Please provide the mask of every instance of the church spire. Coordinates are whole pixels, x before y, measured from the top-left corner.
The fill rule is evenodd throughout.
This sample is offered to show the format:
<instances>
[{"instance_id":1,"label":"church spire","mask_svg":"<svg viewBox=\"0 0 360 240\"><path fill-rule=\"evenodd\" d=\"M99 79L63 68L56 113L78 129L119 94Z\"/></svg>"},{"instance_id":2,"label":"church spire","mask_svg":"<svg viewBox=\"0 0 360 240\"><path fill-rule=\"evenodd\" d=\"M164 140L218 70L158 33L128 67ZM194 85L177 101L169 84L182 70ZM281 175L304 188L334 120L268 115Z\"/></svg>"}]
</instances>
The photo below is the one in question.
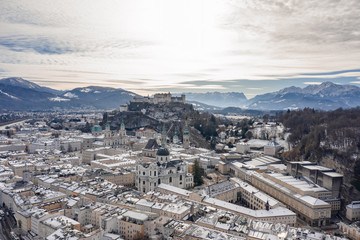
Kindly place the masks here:
<instances>
[{"instance_id":1,"label":"church spire","mask_svg":"<svg viewBox=\"0 0 360 240\"><path fill-rule=\"evenodd\" d=\"M184 136L188 136L189 134L188 125L186 121L184 129Z\"/></svg>"}]
</instances>

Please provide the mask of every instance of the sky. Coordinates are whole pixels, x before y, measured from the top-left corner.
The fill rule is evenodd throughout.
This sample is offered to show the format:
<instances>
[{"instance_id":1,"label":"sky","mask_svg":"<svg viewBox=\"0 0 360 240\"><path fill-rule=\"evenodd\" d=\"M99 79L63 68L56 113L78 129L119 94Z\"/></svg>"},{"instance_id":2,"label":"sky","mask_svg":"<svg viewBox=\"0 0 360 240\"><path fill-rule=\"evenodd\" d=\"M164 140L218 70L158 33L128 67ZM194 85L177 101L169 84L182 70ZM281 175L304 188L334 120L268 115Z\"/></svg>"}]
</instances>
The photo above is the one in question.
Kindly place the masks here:
<instances>
[{"instance_id":1,"label":"sky","mask_svg":"<svg viewBox=\"0 0 360 240\"><path fill-rule=\"evenodd\" d=\"M336 83L360 85L360 0L153 0L0 0L0 78L9 77L20 77L43 86L59 89L68 89L93 85L121 88L143 94L167 91L176 92L206 92L210 91L231 92L244 92L248 99L258 94L275 91L290 86L304 86L329 81Z\"/></svg>"}]
</instances>

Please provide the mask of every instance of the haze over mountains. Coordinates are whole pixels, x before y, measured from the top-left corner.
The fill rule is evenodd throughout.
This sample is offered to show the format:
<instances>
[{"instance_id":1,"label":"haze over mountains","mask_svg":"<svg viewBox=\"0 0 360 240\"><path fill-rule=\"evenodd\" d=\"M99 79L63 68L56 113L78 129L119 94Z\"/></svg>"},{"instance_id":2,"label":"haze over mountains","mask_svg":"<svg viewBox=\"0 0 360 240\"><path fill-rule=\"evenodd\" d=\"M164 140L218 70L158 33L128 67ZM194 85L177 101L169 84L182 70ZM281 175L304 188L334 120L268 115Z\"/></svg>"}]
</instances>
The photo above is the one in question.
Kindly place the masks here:
<instances>
[{"instance_id":1,"label":"haze over mountains","mask_svg":"<svg viewBox=\"0 0 360 240\"><path fill-rule=\"evenodd\" d=\"M301 109L307 107L325 110L330 110L340 108L348 108L355 107L360 105L360 88L353 85L340 85L329 82L325 82L319 85L310 85L304 88L294 87L285 88L278 91L255 96L253 99L247 99L243 93L239 92L232 92L222 93L218 92L200 93L185 93L188 102L201 106L205 106L209 105L223 108L232 107L261 110L274 110ZM113 88L92 86L65 91L61 91L41 86L21 78L5 78L0 80L0 110L36 110L59 109L77 109L81 108L90 109L114 109L132 100L135 96L140 97L138 94L118 88Z\"/></svg>"}]
</instances>

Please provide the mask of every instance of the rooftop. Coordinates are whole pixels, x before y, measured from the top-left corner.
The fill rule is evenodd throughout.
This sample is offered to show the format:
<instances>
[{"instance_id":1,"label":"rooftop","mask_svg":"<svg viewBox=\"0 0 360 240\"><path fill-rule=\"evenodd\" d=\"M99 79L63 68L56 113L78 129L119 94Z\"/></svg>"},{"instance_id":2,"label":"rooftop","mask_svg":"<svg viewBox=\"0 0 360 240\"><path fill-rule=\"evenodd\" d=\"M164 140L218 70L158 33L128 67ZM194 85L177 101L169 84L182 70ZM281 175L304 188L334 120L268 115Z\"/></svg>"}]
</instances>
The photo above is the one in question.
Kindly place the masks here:
<instances>
[{"instance_id":1,"label":"rooftop","mask_svg":"<svg viewBox=\"0 0 360 240\"><path fill-rule=\"evenodd\" d=\"M124 213L123 216L126 217L130 217L130 218L142 221L146 221L148 219L148 215L138 212L134 211L128 211Z\"/></svg>"}]
</instances>

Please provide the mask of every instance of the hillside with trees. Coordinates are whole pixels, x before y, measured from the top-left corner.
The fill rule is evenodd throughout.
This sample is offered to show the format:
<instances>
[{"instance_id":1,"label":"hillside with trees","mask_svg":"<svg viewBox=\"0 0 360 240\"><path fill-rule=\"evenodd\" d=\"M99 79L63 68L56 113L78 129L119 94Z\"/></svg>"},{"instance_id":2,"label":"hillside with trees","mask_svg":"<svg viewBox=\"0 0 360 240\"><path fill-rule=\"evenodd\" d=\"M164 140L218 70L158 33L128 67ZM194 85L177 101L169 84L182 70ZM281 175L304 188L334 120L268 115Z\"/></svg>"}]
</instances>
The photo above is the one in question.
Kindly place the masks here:
<instances>
[{"instance_id":1,"label":"hillside with trees","mask_svg":"<svg viewBox=\"0 0 360 240\"><path fill-rule=\"evenodd\" d=\"M284 159L288 161L295 161L308 160L333 169L340 173L344 174L344 183L341 191L341 195L345 203L360 199L360 152L360 108L348 109L339 109L332 111L325 112L306 108L307 109L296 111L289 111L285 113L280 113L276 116L284 125L290 133L288 140L291 150L283 154Z\"/></svg>"}]
</instances>

